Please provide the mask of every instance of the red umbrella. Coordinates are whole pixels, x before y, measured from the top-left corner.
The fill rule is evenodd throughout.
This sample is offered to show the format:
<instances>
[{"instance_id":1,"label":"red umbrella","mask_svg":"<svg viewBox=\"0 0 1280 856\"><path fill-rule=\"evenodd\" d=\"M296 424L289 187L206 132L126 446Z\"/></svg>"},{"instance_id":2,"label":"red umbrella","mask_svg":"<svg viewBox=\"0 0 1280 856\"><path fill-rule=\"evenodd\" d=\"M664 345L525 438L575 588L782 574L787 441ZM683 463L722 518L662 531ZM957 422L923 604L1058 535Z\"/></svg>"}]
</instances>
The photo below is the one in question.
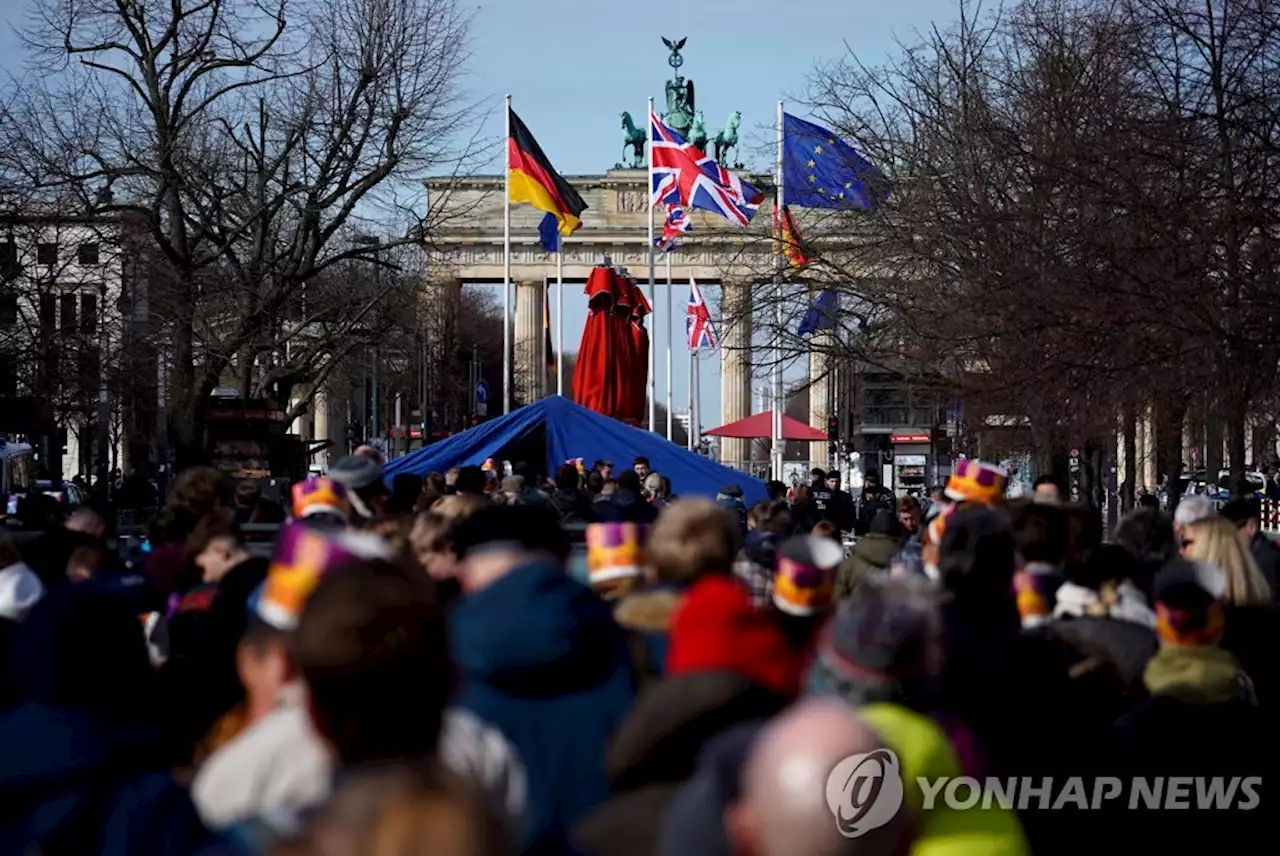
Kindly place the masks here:
<instances>
[{"instance_id":1,"label":"red umbrella","mask_svg":"<svg viewBox=\"0 0 1280 856\"><path fill-rule=\"evenodd\" d=\"M703 432L705 435L731 438L750 439L772 439L772 412L765 411L731 423ZM782 439L787 440L812 441L828 440L828 434L783 414L782 420Z\"/></svg>"}]
</instances>

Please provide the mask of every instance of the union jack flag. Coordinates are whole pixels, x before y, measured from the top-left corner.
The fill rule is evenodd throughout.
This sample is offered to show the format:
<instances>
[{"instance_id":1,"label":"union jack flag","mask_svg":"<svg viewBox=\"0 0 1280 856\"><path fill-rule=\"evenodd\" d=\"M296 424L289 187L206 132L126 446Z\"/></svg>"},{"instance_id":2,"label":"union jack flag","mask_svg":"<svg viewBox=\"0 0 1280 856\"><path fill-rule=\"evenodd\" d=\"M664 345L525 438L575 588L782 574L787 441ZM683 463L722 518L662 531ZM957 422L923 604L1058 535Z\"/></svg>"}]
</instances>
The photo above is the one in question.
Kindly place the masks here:
<instances>
[{"instance_id":1,"label":"union jack flag","mask_svg":"<svg viewBox=\"0 0 1280 856\"><path fill-rule=\"evenodd\" d=\"M717 347L714 327L707 307L701 295L696 281L690 277L691 293L686 312L686 321L688 346L690 350L713 349Z\"/></svg>"},{"instance_id":2,"label":"union jack flag","mask_svg":"<svg viewBox=\"0 0 1280 856\"><path fill-rule=\"evenodd\" d=\"M668 206L668 213L663 225L663 234L661 238L655 239L655 245L664 252L674 249L676 245L676 238L682 233L691 231L692 227L690 219L682 207L678 206Z\"/></svg>"},{"instance_id":3,"label":"union jack flag","mask_svg":"<svg viewBox=\"0 0 1280 856\"><path fill-rule=\"evenodd\" d=\"M695 147L661 121L655 112L650 115L650 153L653 180L651 203L710 211L744 226L748 225L763 199L762 193L716 163L714 159Z\"/></svg>"}]
</instances>

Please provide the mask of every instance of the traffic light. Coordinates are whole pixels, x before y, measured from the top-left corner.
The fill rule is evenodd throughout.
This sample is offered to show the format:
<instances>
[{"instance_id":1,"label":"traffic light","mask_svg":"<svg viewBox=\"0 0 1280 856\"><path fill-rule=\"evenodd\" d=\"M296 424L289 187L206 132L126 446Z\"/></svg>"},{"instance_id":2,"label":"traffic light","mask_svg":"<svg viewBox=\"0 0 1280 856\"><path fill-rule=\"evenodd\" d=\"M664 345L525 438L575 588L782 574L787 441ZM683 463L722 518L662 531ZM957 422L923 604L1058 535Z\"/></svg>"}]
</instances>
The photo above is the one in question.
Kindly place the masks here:
<instances>
[{"instance_id":1,"label":"traffic light","mask_svg":"<svg viewBox=\"0 0 1280 856\"><path fill-rule=\"evenodd\" d=\"M830 416L827 421L827 429L828 439L832 442L836 442L839 440L840 430L839 418L835 416Z\"/></svg>"}]
</instances>

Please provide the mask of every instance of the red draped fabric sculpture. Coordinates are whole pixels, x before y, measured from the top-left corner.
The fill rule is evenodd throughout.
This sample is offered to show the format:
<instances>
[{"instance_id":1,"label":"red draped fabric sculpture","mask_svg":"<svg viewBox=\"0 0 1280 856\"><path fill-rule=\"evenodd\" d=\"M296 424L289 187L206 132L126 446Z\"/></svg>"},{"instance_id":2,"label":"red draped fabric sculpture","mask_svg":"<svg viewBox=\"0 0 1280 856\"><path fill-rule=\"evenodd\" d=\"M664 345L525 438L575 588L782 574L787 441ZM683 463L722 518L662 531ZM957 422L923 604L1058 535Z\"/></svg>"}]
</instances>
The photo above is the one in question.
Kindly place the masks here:
<instances>
[{"instance_id":1,"label":"red draped fabric sculpture","mask_svg":"<svg viewBox=\"0 0 1280 856\"><path fill-rule=\"evenodd\" d=\"M649 304L634 282L620 275L612 267L598 266L591 271L585 289L589 304L589 312L578 353L573 382L574 399L580 404L602 414L635 424L640 422L645 410L648 367L648 336L639 322L650 310Z\"/></svg>"}]
</instances>

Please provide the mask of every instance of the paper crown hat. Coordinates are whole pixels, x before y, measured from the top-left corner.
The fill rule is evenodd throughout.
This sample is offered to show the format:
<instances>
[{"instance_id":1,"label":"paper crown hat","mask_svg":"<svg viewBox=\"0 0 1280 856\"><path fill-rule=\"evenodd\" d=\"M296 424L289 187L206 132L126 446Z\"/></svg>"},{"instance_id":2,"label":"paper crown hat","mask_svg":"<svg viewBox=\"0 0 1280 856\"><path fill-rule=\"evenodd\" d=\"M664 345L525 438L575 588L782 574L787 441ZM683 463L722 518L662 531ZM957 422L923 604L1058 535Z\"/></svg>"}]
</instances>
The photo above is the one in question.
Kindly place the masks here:
<instances>
[{"instance_id":1,"label":"paper crown hat","mask_svg":"<svg viewBox=\"0 0 1280 856\"><path fill-rule=\"evenodd\" d=\"M956 502L976 502L988 505L998 505L1003 503L1008 477L1004 469L996 465L973 459L960 459L956 464L945 489L946 498Z\"/></svg>"},{"instance_id":2,"label":"paper crown hat","mask_svg":"<svg viewBox=\"0 0 1280 856\"><path fill-rule=\"evenodd\" d=\"M595 586L620 579L643 576L647 563L647 542L650 528L643 524L624 522L591 523L586 530L588 579Z\"/></svg>"},{"instance_id":3,"label":"paper crown hat","mask_svg":"<svg viewBox=\"0 0 1280 856\"><path fill-rule=\"evenodd\" d=\"M350 505L345 487L335 480L326 476L310 477L294 485L292 489L293 515L297 518L303 518L322 513L336 514L345 518L349 517Z\"/></svg>"},{"instance_id":4,"label":"paper crown hat","mask_svg":"<svg viewBox=\"0 0 1280 856\"><path fill-rule=\"evenodd\" d=\"M844 557L843 550L833 539L807 535L790 538L779 549L774 578L773 602L781 610L789 614L801 616L812 615L826 611L834 603L835 577L837 567Z\"/></svg>"},{"instance_id":5,"label":"paper crown hat","mask_svg":"<svg viewBox=\"0 0 1280 856\"><path fill-rule=\"evenodd\" d=\"M350 532L326 533L297 524L289 524L281 532L265 581L254 598L252 608L257 617L274 628L285 631L294 631L308 599L323 578L336 569L362 561L376 559L390 560L392 556L388 542L375 534Z\"/></svg>"}]
</instances>

